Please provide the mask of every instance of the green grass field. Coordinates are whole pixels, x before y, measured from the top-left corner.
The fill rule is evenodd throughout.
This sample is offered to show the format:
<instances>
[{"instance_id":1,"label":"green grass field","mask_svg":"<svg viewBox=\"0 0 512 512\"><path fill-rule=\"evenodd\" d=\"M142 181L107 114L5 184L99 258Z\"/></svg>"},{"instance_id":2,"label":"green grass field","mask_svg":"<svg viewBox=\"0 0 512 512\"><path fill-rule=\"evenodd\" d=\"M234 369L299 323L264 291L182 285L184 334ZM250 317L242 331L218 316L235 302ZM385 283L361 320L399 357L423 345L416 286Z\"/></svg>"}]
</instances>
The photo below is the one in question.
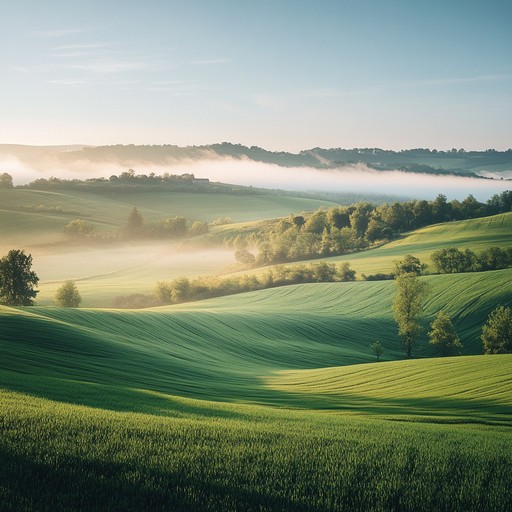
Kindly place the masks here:
<instances>
[{"instance_id":1,"label":"green grass field","mask_svg":"<svg viewBox=\"0 0 512 512\"><path fill-rule=\"evenodd\" d=\"M13 223L26 218L27 230L22 234L0 216L7 242L27 240L27 233L39 237L33 266L42 279L40 306L0 310L0 511L64 510L381 511L509 511L512 507L512 355L483 356L480 338L482 323L498 304L512 306L512 269L489 272L424 276L430 287L423 322L425 331L440 309L447 311L464 345L464 357L434 358L424 332L411 360L404 360L391 314L393 281L297 285L173 306L134 311L106 309L67 309L47 306L61 280L75 277L86 304L108 305L114 295L150 290L160 276L211 274L231 268L228 252L177 252L175 247L156 244L85 249L50 244L36 213L14 212ZM510 246L512 213L485 219L439 225L419 230L383 247L336 260L349 260L358 272L389 272L393 261L410 252L425 260L432 251L445 246L467 247L478 251L491 245ZM377 363L368 346L378 339L384 346L383 362ZM88 212L85 197L63 207ZM117 222L113 208L106 204L102 218Z\"/></svg>"}]
</instances>

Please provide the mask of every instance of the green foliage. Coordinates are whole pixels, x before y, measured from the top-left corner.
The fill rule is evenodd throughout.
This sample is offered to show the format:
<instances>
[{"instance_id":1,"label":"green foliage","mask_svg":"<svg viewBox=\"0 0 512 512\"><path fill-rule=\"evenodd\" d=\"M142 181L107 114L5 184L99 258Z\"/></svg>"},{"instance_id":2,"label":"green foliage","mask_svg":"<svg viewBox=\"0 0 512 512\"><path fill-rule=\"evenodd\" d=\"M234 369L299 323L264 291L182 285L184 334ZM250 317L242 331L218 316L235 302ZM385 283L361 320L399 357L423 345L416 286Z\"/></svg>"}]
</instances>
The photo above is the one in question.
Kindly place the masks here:
<instances>
[{"instance_id":1,"label":"green foliage","mask_svg":"<svg viewBox=\"0 0 512 512\"><path fill-rule=\"evenodd\" d=\"M191 226L188 234L192 237L204 235L204 234L208 233L208 225L206 222L198 221L194 221Z\"/></svg>"},{"instance_id":2,"label":"green foliage","mask_svg":"<svg viewBox=\"0 0 512 512\"><path fill-rule=\"evenodd\" d=\"M235 252L234 256L236 260L236 261L240 263L247 268L251 268L255 264L256 260L255 256L247 250L245 249L240 249L236 251Z\"/></svg>"},{"instance_id":3,"label":"green foliage","mask_svg":"<svg viewBox=\"0 0 512 512\"><path fill-rule=\"evenodd\" d=\"M428 334L430 339L429 343L436 348L437 351L440 356L455 355L460 354L463 347L459 337L457 335L450 319L442 309L437 315L431 326L431 330Z\"/></svg>"},{"instance_id":4,"label":"green foliage","mask_svg":"<svg viewBox=\"0 0 512 512\"><path fill-rule=\"evenodd\" d=\"M338 272L339 280L342 281L355 281L356 277L356 271L350 268L350 263L348 262L343 262L340 266Z\"/></svg>"},{"instance_id":5,"label":"green foliage","mask_svg":"<svg viewBox=\"0 0 512 512\"><path fill-rule=\"evenodd\" d=\"M482 329L482 334L481 338L483 342L485 354L495 354L512 353L512 307L499 306L491 312L486 323Z\"/></svg>"},{"instance_id":6,"label":"green foliage","mask_svg":"<svg viewBox=\"0 0 512 512\"><path fill-rule=\"evenodd\" d=\"M383 345L382 345L380 341L376 341L370 345L370 350L374 353L377 358L377 361L380 362L380 358L384 351Z\"/></svg>"},{"instance_id":7,"label":"green foliage","mask_svg":"<svg viewBox=\"0 0 512 512\"><path fill-rule=\"evenodd\" d=\"M142 214L138 211L137 207L134 207L129 214L126 225L126 230L129 236L141 236L144 224L144 218Z\"/></svg>"},{"instance_id":8,"label":"green foliage","mask_svg":"<svg viewBox=\"0 0 512 512\"><path fill-rule=\"evenodd\" d=\"M416 258L415 256L408 254L401 260L395 262L395 275L405 274L409 274L420 275L427 268L426 264L422 263L419 258Z\"/></svg>"},{"instance_id":9,"label":"green foliage","mask_svg":"<svg viewBox=\"0 0 512 512\"><path fill-rule=\"evenodd\" d=\"M389 241L399 233L412 230L436 222L441 222L457 219L470 219L492 214L492 208L478 202L471 195L458 206L454 202L448 203L445 196L440 195L433 201L410 201L401 203L383 204L377 206L367 202L359 202L348 207L321 209L310 214L304 214L281 219L270 227L264 227L258 232L251 233L248 242L259 247L257 262L262 265L317 258L321 256L331 256L347 254L369 248L373 244ZM420 262L417 257L409 254L401 264L404 268L394 270L398 272L413 272L419 274L426 269L426 264Z\"/></svg>"},{"instance_id":10,"label":"green foliage","mask_svg":"<svg viewBox=\"0 0 512 512\"><path fill-rule=\"evenodd\" d=\"M398 332L407 358L412 357L412 350L421 332L421 327L419 319L423 310L423 302L428 292L428 286L426 282L421 280L414 274L401 273L395 278L396 292L393 301L393 315L398 327Z\"/></svg>"},{"instance_id":11,"label":"green foliage","mask_svg":"<svg viewBox=\"0 0 512 512\"><path fill-rule=\"evenodd\" d=\"M503 269L512 266L512 248L503 248L492 246L477 254L468 248L463 251L453 247L444 248L432 253L431 258L438 272L443 273L482 271Z\"/></svg>"},{"instance_id":12,"label":"green foliage","mask_svg":"<svg viewBox=\"0 0 512 512\"><path fill-rule=\"evenodd\" d=\"M3 172L5 173L0 174L0 188L8 189L12 189L13 187L13 179L11 175L7 173Z\"/></svg>"},{"instance_id":13,"label":"green foliage","mask_svg":"<svg viewBox=\"0 0 512 512\"><path fill-rule=\"evenodd\" d=\"M79 307L82 299L78 289L74 281L68 280L57 290L56 295L56 302L58 306L63 307Z\"/></svg>"},{"instance_id":14,"label":"green foliage","mask_svg":"<svg viewBox=\"0 0 512 512\"><path fill-rule=\"evenodd\" d=\"M225 216L227 217L221 217L214 220L210 223L212 227L213 226L220 226L230 224L234 223L233 222L233 220L229 217Z\"/></svg>"},{"instance_id":15,"label":"green foliage","mask_svg":"<svg viewBox=\"0 0 512 512\"><path fill-rule=\"evenodd\" d=\"M29 306L33 304L33 300L39 292L33 288L38 285L39 279L35 272L31 270L32 264L32 256L25 254L24 250L10 250L7 255L0 259L0 304L12 306Z\"/></svg>"},{"instance_id":16,"label":"green foliage","mask_svg":"<svg viewBox=\"0 0 512 512\"><path fill-rule=\"evenodd\" d=\"M167 282L158 282L154 294L159 304L173 304L241 293L280 286L304 283L335 282L346 282L355 280L356 272L350 268L350 264L346 261L337 268L334 264L320 262L307 265L281 265L268 270L266 274L259 278L254 275L249 276L241 275L224 278L211 276L204 276L189 280L183 277ZM237 260L248 265L254 262L251 253L244 250L236 251ZM128 307L134 307L128 297L118 297L113 305L120 308L122 304L128 304ZM137 297L137 302L153 305L150 299L140 302Z\"/></svg>"},{"instance_id":17,"label":"green foliage","mask_svg":"<svg viewBox=\"0 0 512 512\"><path fill-rule=\"evenodd\" d=\"M91 237L94 231L94 226L90 223L82 219L77 219L70 222L65 226L64 231L68 236L78 239L85 239Z\"/></svg>"}]
</instances>

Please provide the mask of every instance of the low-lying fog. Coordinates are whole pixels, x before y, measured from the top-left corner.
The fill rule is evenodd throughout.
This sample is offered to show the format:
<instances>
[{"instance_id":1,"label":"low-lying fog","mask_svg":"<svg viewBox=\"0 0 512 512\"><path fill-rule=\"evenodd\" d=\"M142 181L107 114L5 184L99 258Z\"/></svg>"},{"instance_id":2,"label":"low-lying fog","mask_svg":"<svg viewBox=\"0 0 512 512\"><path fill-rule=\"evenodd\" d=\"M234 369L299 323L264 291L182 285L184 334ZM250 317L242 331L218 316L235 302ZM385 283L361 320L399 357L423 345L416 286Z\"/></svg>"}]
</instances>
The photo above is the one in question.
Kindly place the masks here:
<instances>
[{"instance_id":1,"label":"low-lying fog","mask_svg":"<svg viewBox=\"0 0 512 512\"><path fill-rule=\"evenodd\" d=\"M484 201L494 194L512 188L512 183L504 179L480 179L449 176L438 176L397 171L375 171L361 164L334 169L322 170L311 168L286 168L275 165L251 161L226 158L222 159L199 161L191 161L159 166L133 162L131 166L138 174L148 174L152 171L159 175L167 172L174 174L192 173L199 178L208 178L212 181L258 187L283 189L293 191L354 192L399 195L421 199L432 199L439 193L445 194L449 199L462 199L472 193L479 201ZM69 179L74 178L82 179L96 177L106 177L126 171L128 167L113 163L94 163L83 161L78 161L65 168L51 166L39 167L28 165L15 158L0 160L0 172L8 172L13 176L15 185L26 184L38 178L48 178L52 176Z\"/></svg>"}]
</instances>

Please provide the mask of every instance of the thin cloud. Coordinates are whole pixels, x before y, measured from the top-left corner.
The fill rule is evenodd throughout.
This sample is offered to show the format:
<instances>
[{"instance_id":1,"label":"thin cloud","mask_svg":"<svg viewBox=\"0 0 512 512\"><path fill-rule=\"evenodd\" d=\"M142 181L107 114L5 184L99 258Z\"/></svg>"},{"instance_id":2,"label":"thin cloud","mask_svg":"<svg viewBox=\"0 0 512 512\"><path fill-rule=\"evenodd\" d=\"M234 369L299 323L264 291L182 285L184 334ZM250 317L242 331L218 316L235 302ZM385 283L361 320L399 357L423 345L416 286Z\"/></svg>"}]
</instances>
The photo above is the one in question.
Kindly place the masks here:
<instances>
[{"instance_id":1,"label":"thin cloud","mask_svg":"<svg viewBox=\"0 0 512 512\"><path fill-rule=\"evenodd\" d=\"M114 46L110 43L103 43L105 42L99 43L93 43L73 44L54 46L55 50L87 50L107 48Z\"/></svg>"},{"instance_id":2,"label":"thin cloud","mask_svg":"<svg viewBox=\"0 0 512 512\"><path fill-rule=\"evenodd\" d=\"M156 65L144 59L129 60L100 59L89 62L80 64L71 64L66 66L67 68L72 69L96 73L102 74L109 73L116 73L128 71L141 70L155 69Z\"/></svg>"},{"instance_id":3,"label":"thin cloud","mask_svg":"<svg viewBox=\"0 0 512 512\"><path fill-rule=\"evenodd\" d=\"M216 58L212 59L208 59L192 61L190 64L193 65L217 65L226 64L231 62L231 59L227 58Z\"/></svg>"},{"instance_id":4,"label":"thin cloud","mask_svg":"<svg viewBox=\"0 0 512 512\"><path fill-rule=\"evenodd\" d=\"M381 90L377 87L365 88L354 90L349 90L333 88L325 87L327 88L321 88L313 89L299 93L298 92L298 96L303 97L333 98L340 97L356 97L363 96L372 95L379 92Z\"/></svg>"},{"instance_id":5,"label":"thin cloud","mask_svg":"<svg viewBox=\"0 0 512 512\"><path fill-rule=\"evenodd\" d=\"M79 87L87 85L88 83L86 80L73 78L68 78L70 79L57 79L49 80L45 83L56 85L60 85L69 86Z\"/></svg>"},{"instance_id":6,"label":"thin cloud","mask_svg":"<svg viewBox=\"0 0 512 512\"><path fill-rule=\"evenodd\" d=\"M48 38L53 38L64 37L69 35L73 35L88 32L95 31L99 29L99 27L85 27L81 28L69 28L63 29L41 30L33 31L31 35Z\"/></svg>"},{"instance_id":7,"label":"thin cloud","mask_svg":"<svg viewBox=\"0 0 512 512\"><path fill-rule=\"evenodd\" d=\"M400 84L404 87L425 86L447 85L456 84L487 82L491 82L495 81L508 80L512 79L512 73L501 73L499 74L486 74L464 77L454 77L438 78L406 82Z\"/></svg>"}]
</instances>

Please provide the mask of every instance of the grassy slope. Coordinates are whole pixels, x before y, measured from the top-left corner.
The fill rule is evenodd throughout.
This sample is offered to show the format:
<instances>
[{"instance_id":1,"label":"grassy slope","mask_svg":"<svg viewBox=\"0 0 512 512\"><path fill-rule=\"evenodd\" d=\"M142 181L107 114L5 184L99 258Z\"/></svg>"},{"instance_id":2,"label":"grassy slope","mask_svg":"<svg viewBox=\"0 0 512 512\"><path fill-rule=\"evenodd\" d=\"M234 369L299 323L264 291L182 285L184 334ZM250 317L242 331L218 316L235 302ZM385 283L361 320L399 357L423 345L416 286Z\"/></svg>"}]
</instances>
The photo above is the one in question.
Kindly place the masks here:
<instances>
[{"instance_id":1,"label":"grassy slope","mask_svg":"<svg viewBox=\"0 0 512 512\"><path fill-rule=\"evenodd\" d=\"M438 224L419 229L404 235L399 239L371 250L338 257L326 258L326 262L349 261L358 274L363 273L370 274L391 272L393 268L393 262L407 254L412 254L431 265L430 254L436 250L446 247L468 248L474 251L479 252L491 246L507 247L512 245L512 212L488 217Z\"/></svg>"},{"instance_id":2,"label":"grassy slope","mask_svg":"<svg viewBox=\"0 0 512 512\"><path fill-rule=\"evenodd\" d=\"M269 401L282 400L267 389L260 379L276 370L316 368L365 362L373 360L367 346L377 338L385 345L385 360L402 358L390 312L393 289L393 282L355 282L286 287L148 311L75 310L54 308L2 309L0 338L2 354L0 364L6 369L111 384L144 388L201 398ZM480 330L490 310L498 304L512 304L512 270L485 273L427 277L433 291L427 305L426 324L440 308L446 308L470 355L481 353ZM415 353L429 355L429 347L422 344Z\"/></svg>"},{"instance_id":3,"label":"grassy slope","mask_svg":"<svg viewBox=\"0 0 512 512\"><path fill-rule=\"evenodd\" d=\"M211 275L229 272L235 264L232 250L182 251L166 244L156 243L142 246L125 246L113 248L99 248L88 250L77 248L72 252L45 254L35 260L35 268L43 280L40 287L39 303L50 306L56 290L63 280L70 277L76 279L84 300L84 306L109 307L116 295L134 293L149 293L158 281L167 280L183 275ZM349 261L358 274L364 273L389 272L393 267L393 261L411 253L428 262L431 253L440 247L447 246L468 247L478 252L492 245L509 246L512 240L512 213L485 218L435 225L412 232L400 239L375 249L345 256L325 259L330 262ZM218 228L220 232L231 230L230 226ZM239 229L250 229L250 225L241 224ZM251 272L262 274L266 269L257 269Z\"/></svg>"},{"instance_id":4,"label":"grassy slope","mask_svg":"<svg viewBox=\"0 0 512 512\"><path fill-rule=\"evenodd\" d=\"M55 239L61 235L64 226L71 220L82 217L95 224L98 230L107 230L123 226L129 213L136 205L148 221L155 221L177 215L182 215L190 219L210 222L221 217L230 217L236 222L251 221L284 216L292 212L307 210L315 210L322 206L331 206L335 204L328 201L275 195L239 195L166 192L146 192L105 195L75 191L41 191L24 189L0 190L0 233L16 240L20 237L47 232ZM51 213L48 208L61 206L64 213L60 214ZM21 208L43 206L48 210L25 211Z\"/></svg>"},{"instance_id":5,"label":"grassy slope","mask_svg":"<svg viewBox=\"0 0 512 512\"><path fill-rule=\"evenodd\" d=\"M0 457L0 510L169 510L415 510L506 511L510 509L512 396L512 356L488 356L400 361L390 309L393 284L387 281L294 286L149 311L67 310L52 308L0 309ZM480 326L497 303L512 305L512 270L495 272L427 277L433 289L426 308L429 322L438 309L446 307L469 353L478 353ZM459 226L458 240L470 244L508 245L510 217L505 216L500 228L496 220L476 234ZM436 231L408 241L419 248L452 240L454 233ZM367 347L378 337L385 347L386 363L360 364L372 360ZM366 255L385 262L412 251L403 247L382 255L384 247ZM418 347L418 355L428 355L428 347ZM253 403L282 405L278 410Z\"/></svg>"},{"instance_id":6,"label":"grassy slope","mask_svg":"<svg viewBox=\"0 0 512 512\"><path fill-rule=\"evenodd\" d=\"M120 510L323 511L376 511L391 510L425 512L433 510L507 512L510 504L512 449L509 427L392 422L330 413L279 410L250 406L228 406L161 397L159 407L169 413L146 414L118 412L57 402L8 391L0 391L0 508L4 510ZM102 389L115 402L117 390ZM41 382L31 382L32 389Z\"/></svg>"}]
</instances>

